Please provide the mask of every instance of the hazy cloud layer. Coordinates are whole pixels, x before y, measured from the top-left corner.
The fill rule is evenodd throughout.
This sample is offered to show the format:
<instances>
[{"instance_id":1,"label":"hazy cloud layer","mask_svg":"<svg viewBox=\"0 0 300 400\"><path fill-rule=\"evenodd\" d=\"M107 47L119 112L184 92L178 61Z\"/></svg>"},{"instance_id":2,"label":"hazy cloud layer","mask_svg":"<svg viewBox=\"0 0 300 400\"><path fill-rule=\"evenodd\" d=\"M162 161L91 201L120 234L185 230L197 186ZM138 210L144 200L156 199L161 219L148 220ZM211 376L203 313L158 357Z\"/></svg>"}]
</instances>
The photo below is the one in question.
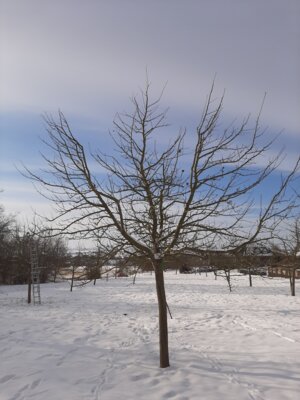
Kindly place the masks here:
<instances>
[{"instance_id":1,"label":"hazy cloud layer","mask_svg":"<svg viewBox=\"0 0 300 400\"><path fill-rule=\"evenodd\" d=\"M227 88L226 112L233 115L250 111L256 111L265 91L269 93L265 108L265 117L271 125L294 132L299 129L300 83L299 73L300 67L299 41L300 31L300 1L293 0L242 1L238 0L168 1L76 1L1 0L1 109L13 109L48 110L60 107L69 111L92 114L115 109L125 104L124 100L144 83L146 66L157 88L168 82L165 101L171 105L195 111L206 93L215 72L219 89Z\"/></svg>"}]
</instances>

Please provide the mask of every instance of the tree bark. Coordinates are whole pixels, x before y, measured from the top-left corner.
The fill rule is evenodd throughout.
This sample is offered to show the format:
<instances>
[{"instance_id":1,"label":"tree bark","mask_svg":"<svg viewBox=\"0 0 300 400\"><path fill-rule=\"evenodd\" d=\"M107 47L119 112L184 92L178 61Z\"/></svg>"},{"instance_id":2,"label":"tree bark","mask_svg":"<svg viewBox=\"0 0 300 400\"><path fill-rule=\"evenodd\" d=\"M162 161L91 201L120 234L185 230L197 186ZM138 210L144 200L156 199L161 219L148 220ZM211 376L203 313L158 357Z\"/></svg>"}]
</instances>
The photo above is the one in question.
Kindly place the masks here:
<instances>
[{"instance_id":1,"label":"tree bark","mask_svg":"<svg viewBox=\"0 0 300 400\"><path fill-rule=\"evenodd\" d=\"M72 274L71 283L70 290L72 293L74 282L75 268L75 266L73 266L72 269Z\"/></svg>"},{"instance_id":2,"label":"tree bark","mask_svg":"<svg viewBox=\"0 0 300 400\"><path fill-rule=\"evenodd\" d=\"M158 302L159 318L159 337L160 359L160 368L165 368L170 366L169 359L168 336L167 308L166 296L165 291L164 278L163 265L162 260L155 260L154 265L155 276L156 284L156 289Z\"/></svg>"},{"instance_id":3,"label":"tree bark","mask_svg":"<svg viewBox=\"0 0 300 400\"><path fill-rule=\"evenodd\" d=\"M295 268L292 268L292 270L290 270L290 280L291 292L291 296L295 296Z\"/></svg>"},{"instance_id":4,"label":"tree bark","mask_svg":"<svg viewBox=\"0 0 300 400\"><path fill-rule=\"evenodd\" d=\"M252 278L251 267L248 268L249 282L249 286L252 287Z\"/></svg>"},{"instance_id":5,"label":"tree bark","mask_svg":"<svg viewBox=\"0 0 300 400\"><path fill-rule=\"evenodd\" d=\"M31 263L29 263L28 268L28 290L27 303L30 304L31 302L31 285L32 281L31 270Z\"/></svg>"},{"instance_id":6,"label":"tree bark","mask_svg":"<svg viewBox=\"0 0 300 400\"><path fill-rule=\"evenodd\" d=\"M231 279L231 273L230 268L225 268L224 270L226 279L228 284L229 290L231 292L232 292Z\"/></svg>"}]
</instances>

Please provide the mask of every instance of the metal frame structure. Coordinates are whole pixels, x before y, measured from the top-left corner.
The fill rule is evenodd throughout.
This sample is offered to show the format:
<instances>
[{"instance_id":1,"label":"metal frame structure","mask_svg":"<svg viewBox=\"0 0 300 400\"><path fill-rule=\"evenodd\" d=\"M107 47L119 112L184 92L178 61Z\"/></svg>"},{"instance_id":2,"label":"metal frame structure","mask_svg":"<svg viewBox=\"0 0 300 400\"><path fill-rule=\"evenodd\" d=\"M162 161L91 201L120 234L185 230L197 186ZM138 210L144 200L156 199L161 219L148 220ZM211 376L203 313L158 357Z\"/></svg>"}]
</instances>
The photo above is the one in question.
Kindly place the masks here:
<instances>
[{"instance_id":1,"label":"metal frame structure","mask_svg":"<svg viewBox=\"0 0 300 400\"><path fill-rule=\"evenodd\" d=\"M35 244L33 240L31 243L31 273L32 287L33 303L36 304L41 304L40 285L40 269L38 263L38 258L37 249Z\"/></svg>"}]
</instances>

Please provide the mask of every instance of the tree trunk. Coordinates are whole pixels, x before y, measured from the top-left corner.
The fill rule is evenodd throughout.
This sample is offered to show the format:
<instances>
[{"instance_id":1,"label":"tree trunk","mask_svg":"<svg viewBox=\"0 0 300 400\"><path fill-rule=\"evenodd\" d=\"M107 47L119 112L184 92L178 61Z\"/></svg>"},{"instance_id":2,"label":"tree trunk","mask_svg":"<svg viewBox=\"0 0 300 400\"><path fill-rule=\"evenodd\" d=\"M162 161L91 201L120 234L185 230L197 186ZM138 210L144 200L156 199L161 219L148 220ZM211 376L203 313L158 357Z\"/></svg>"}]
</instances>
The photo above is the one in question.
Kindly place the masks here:
<instances>
[{"instance_id":1,"label":"tree trunk","mask_svg":"<svg viewBox=\"0 0 300 400\"><path fill-rule=\"evenodd\" d=\"M167 308L166 296L165 291L164 278L163 265L162 260L157 260L154 262L154 266L156 285L156 289L158 302L159 316L159 335L160 357L160 367L165 368L170 366L169 361L168 336Z\"/></svg>"},{"instance_id":2,"label":"tree trunk","mask_svg":"<svg viewBox=\"0 0 300 400\"><path fill-rule=\"evenodd\" d=\"M31 285L32 281L31 270L31 263L29 263L28 268L28 292L27 301L29 305L31 302Z\"/></svg>"},{"instance_id":3,"label":"tree trunk","mask_svg":"<svg viewBox=\"0 0 300 400\"><path fill-rule=\"evenodd\" d=\"M225 268L224 270L226 279L228 284L229 290L231 292L232 292L231 279L231 277L230 272L231 274L230 268Z\"/></svg>"},{"instance_id":4,"label":"tree trunk","mask_svg":"<svg viewBox=\"0 0 300 400\"><path fill-rule=\"evenodd\" d=\"M133 280L133 284L135 284L136 280L136 277L139 270L139 268L137 268L135 272Z\"/></svg>"},{"instance_id":5,"label":"tree trunk","mask_svg":"<svg viewBox=\"0 0 300 400\"><path fill-rule=\"evenodd\" d=\"M295 296L295 268L292 268L292 270L290 270L290 284L291 292L291 296Z\"/></svg>"},{"instance_id":6,"label":"tree trunk","mask_svg":"<svg viewBox=\"0 0 300 400\"><path fill-rule=\"evenodd\" d=\"M249 280L249 286L252 287L252 280L251 267L248 268Z\"/></svg>"},{"instance_id":7,"label":"tree trunk","mask_svg":"<svg viewBox=\"0 0 300 400\"><path fill-rule=\"evenodd\" d=\"M72 274L71 283L70 290L72 293L74 282L75 268L75 266L73 266L72 269Z\"/></svg>"}]
</instances>

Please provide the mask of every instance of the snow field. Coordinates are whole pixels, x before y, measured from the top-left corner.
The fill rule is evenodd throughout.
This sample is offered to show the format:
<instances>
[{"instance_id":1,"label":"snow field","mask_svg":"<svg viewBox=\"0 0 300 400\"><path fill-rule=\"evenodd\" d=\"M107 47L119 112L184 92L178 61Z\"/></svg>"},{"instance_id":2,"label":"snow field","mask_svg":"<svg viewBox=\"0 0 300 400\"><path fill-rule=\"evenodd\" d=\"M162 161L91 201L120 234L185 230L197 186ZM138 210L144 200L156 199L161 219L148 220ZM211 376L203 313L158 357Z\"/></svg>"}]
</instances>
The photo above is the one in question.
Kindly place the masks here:
<instances>
[{"instance_id":1,"label":"snow field","mask_svg":"<svg viewBox=\"0 0 300 400\"><path fill-rule=\"evenodd\" d=\"M167 298L173 317L169 322L170 359L171 367L163 370L158 367L158 321L154 277L149 274L139 274L134 286L131 277L98 281L96 286L91 285L69 292L67 283L41 285L42 306L26 305L26 286L0 286L0 400L141 400L199 400L296 400L300 396L300 298L289 296L288 280L253 277L254 288L248 287L247 277L233 277L233 293L229 293L224 279L215 280L213 274L191 275L177 275L169 271L166 275Z\"/></svg>"}]
</instances>

